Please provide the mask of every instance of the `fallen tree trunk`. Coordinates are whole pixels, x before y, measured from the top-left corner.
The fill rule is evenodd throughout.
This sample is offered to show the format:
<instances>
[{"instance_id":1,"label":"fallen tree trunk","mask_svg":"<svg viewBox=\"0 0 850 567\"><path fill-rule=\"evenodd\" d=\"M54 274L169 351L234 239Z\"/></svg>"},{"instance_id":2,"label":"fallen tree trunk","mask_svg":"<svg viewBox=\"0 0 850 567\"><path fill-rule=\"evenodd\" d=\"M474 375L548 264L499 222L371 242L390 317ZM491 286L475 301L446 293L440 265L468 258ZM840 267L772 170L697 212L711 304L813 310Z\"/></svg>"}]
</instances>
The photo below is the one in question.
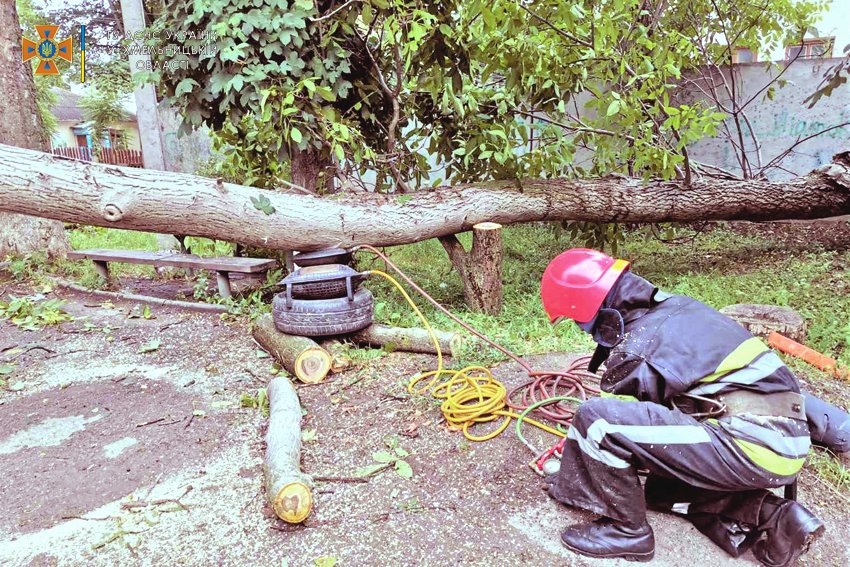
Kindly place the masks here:
<instances>
[{"instance_id":1,"label":"fallen tree trunk","mask_svg":"<svg viewBox=\"0 0 850 567\"><path fill-rule=\"evenodd\" d=\"M270 354L292 375L306 383L317 383L324 379L331 369L332 359L328 352L311 339L306 337L290 335L280 332L275 326L271 315L266 314L257 318L252 327L252 335L259 345Z\"/></svg>"},{"instance_id":2,"label":"fallen tree trunk","mask_svg":"<svg viewBox=\"0 0 850 567\"><path fill-rule=\"evenodd\" d=\"M272 379L268 387L269 405L269 423L266 439L266 450L264 464L264 473L267 496L277 516L289 523L299 523L308 517L312 509L311 478L300 471L301 445L301 406L296 392L289 380L283 377L277 377Z\"/></svg>"},{"instance_id":3,"label":"fallen tree trunk","mask_svg":"<svg viewBox=\"0 0 850 567\"><path fill-rule=\"evenodd\" d=\"M850 153L836 154L835 161L793 181L778 182L751 180L741 181L701 178L688 187L674 181L647 181L617 176L583 179L525 179L520 187L511 182L487 182L425 191L398 199L395 195L361 194L332 198L267 191L186 174L120 167L64 159L41 152L0 145L0 210L92 225L214 238L277 249L313 250L325 247L348 247L365 243L379 246L403 244L469 231L475 224L488 221L504 224L538 221L570 220L600 222L684 222L700 220L767 220L819 218L850 214Z\"/></svg>"}]
</instances>

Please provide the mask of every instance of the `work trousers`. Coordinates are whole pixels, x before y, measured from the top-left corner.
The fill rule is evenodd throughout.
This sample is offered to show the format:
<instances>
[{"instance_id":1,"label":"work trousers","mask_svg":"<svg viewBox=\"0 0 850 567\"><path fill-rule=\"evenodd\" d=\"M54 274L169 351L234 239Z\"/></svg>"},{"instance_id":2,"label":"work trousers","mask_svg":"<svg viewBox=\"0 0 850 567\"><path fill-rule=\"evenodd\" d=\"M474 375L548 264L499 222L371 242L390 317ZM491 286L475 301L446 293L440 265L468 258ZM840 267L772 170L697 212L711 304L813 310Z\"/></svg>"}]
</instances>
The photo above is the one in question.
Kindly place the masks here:
<instances>
[{"instance_id":1,"label":"work trousers","mask_svg":"<svg viewBox=\"0 0 850 567\"><path fill-rule=\"evenodd\" d=\"M773 474L752 463L735 444L731 436L715 424L698 421L689 415L654 403L618 400L614 398L594 398L584 403L578 408L569 431L559 473L548 477L550 495L561 503L582 508L631 525L638 525L646 520L647 501L637 471L646 469L658 484L670 479L672 487L688 486L690 497L675 503L691 503L699 490L725 493L730 499L718 514L737 516L735 520L754 525L758 523L758 507L754 502L767 493L761 489L778 487L792 483L796 477ZM757 490L759 495L733 495Z\"/></svg>"}]
</instances>

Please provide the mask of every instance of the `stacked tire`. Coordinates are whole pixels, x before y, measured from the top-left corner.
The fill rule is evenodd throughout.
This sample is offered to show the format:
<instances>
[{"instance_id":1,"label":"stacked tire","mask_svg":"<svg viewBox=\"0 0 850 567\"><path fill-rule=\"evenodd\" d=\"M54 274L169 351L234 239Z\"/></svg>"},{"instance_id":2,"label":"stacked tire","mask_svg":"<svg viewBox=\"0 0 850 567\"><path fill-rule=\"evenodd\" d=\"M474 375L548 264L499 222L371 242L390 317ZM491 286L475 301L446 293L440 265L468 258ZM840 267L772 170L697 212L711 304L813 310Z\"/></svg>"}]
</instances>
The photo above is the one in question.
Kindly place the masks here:
<instances>
[{"instance_id":1,"label":"stacked tire","mask_svg":"<svg viewBox=\"0 0 850 567\"><path fill-rule=\"evenodd\" d=\"M299 268L280 282L285 290L274 297L272 314L275 325L282 333L311 337L346 334L362 329L372 324L374 299L370 291L360 286L366 276L350 267L351 253L340 249L328 249L315 252L296 255L294 259Z\"/></svg>"}]
</instances>

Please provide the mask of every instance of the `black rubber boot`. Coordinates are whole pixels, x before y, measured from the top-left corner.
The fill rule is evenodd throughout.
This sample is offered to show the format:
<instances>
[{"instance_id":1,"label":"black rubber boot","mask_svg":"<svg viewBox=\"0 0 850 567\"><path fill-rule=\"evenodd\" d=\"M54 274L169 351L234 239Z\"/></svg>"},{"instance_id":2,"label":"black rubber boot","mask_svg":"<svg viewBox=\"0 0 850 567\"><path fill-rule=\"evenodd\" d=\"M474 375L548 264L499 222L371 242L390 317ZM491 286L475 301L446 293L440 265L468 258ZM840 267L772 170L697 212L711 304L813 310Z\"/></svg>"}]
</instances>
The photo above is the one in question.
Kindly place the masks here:
<instances>
[{"instance_id":1,"label":"black rubber boot","mask_svg":"<svg viewBox=\"0 0 850 567\"><path fill-rule=\"evenodd\" d=\"M759 531L763 532L753 548L753 555L767 567L782 567L794 565L796 561L823 532L825 528L820 520L796 501L788 500L769 494L763 501L759 516Z\"/></svg>"},{"instance_id":2,"label":"black rubber boot","mask_svg":"<svg viewBox=\"0 0 850 567\"><path fill-rule=\"evenodd\" d=\"M581 524L569 527L561 534L561 541L565 547L576 553L595 558L621 558L631 561L647 562L653 559L655 545L653 532L646 520L640 526L632 527L608 518L601 518L591 523Z\"/></svg>"}]
</instances>

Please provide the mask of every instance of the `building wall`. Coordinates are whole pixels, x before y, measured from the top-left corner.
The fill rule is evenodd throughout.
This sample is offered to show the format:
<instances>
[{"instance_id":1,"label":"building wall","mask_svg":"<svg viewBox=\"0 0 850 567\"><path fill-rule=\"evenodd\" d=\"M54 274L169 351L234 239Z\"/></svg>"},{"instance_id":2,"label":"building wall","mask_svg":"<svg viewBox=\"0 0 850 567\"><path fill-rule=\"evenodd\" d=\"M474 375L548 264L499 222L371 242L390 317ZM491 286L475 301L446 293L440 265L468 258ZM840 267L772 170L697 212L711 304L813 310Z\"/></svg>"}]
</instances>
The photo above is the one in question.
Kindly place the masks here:
<instances>
[{"instance_id":1,"label":"building wall","mask_svg":"<svg viewBox=\"0 0 850 567\"><path fill-rule=\"evenodd\" d=\"M76 147L76 139L72 131L72 127L77 123L74 121L65 121L63 122L58 122L56 129L51 138L52 147L56 148L63 147Z\"/></svg>"},{"instance_id":2,"label":"building wall","mask_svg":"<svg viewBox=\"0 0 850 567\"><path fill-rule=\"evenodd\" d=\"M116 127L124 130L124 134L127 142L127 149L132 150L141 151L139 131L137 122L126 121L116 124Z\"/></svg>"},{"instance_id":3,"label":"building wall","mask_svg":"<svg viewBox=\"0 0 850 567\"><path fill-rule=\"evenodd\" d=\"M831 97L824 97L811 109L803 102L817 87L825 71L840 59L798 60L791 65L782 77L790 82L783 88L777 88L773 101L759 95L747 108L747 114L761 148L761 162L765 164L791 146L798 140L827 128L850 121L850 89L846 86L834 90ZM806 173L815 168L831 161L832 155L840 151L850 150L850 126L843 126L802 143L782 163L783 170L775 169L768 173L769 178L784 179ZM691 156L696 160L718 166L740 175L741 170L731 143L722 137L701 140L690 148ZM738 82L742 87L741 100L747 100L761 90L783 68L760 63L735 65L733 69ZM754 157L756 145L749 137L744 142ZM688 91L689 98L697 98L694 91Z\"/></svg>"},{"instance_id":4,"label":"building wall","mask_svg":"<svg viewBox=\"0 0 850 567\"><path fill-rule=\"evenodd\" d=\"M77 121L64 121L58 123L56 130L52 135L51 142L53 148L63 148L61 147L73 148L78 146L77 140L73 130L78 123ZM124 130L127 141L127 149L140 151L139 134L137 122L125 121L116 124L115 127Z\"/></svg>"}]
</instances>

